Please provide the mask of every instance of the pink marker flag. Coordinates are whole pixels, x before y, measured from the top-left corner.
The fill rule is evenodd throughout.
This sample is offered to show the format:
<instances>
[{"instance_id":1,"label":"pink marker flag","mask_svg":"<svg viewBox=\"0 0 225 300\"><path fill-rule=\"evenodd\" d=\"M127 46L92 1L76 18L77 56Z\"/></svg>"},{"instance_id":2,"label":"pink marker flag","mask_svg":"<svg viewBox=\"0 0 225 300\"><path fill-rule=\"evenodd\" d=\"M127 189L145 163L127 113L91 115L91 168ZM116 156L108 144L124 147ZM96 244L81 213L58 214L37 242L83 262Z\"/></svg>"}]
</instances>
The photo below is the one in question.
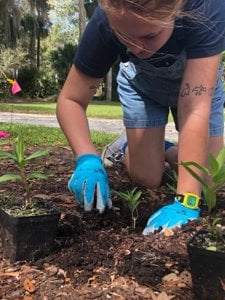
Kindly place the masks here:
<instances>
[{"instance_id":1,"label":"pink marker flag","mask_svg":"<svg viewBox=\"0 0 225 300\"><path fill-rule=\"evenodd\" d=\"M14 80L12 86L11 91L13 95L21 91L22 90L20 86L16 80Z\"/></svg>"},{"instance_id":2,"label":"pink marker flag","mask_svg":"<svg viewBox=\"0 0 225 300\"><path fill-rule=\"evenodd\" d=\"M2 131L0 131L0 138L6 138L10 136L10 134Z\"/></svg>"}]
</instances>

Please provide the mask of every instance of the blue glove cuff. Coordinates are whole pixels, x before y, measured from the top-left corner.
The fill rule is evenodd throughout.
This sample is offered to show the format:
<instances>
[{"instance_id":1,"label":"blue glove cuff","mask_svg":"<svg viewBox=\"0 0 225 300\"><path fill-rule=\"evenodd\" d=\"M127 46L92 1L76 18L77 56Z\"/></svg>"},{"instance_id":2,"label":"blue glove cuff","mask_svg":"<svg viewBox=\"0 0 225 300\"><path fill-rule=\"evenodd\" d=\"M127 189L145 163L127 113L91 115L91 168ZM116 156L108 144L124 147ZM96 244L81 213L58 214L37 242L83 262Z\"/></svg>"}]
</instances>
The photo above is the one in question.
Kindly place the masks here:
<instances>
[{"instance_id":1,"label":"blue glove cuff","mask_svg":"<svg viewBox=\"0 0 225 300\"><path fill-rule=\"evenodd\" d=\"M78 156L75 160L76 164L80 164L87 160L97 160L98 162L102 164L102 160L101 159L97 154L89 153L90 154L85 154Z\"/></svg>"}]
</instances>

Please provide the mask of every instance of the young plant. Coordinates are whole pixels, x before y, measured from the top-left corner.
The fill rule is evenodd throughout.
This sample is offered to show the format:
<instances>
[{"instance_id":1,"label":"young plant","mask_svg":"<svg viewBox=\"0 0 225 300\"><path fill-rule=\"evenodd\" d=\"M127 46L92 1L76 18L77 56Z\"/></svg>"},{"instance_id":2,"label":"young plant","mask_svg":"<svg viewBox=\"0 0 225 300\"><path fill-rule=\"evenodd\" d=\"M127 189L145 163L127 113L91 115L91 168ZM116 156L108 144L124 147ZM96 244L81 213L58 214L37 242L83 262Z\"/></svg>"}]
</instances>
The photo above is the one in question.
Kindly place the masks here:
<instances>
[{"instance_id":1,"label":"young plant","mask_svg":"<svg viewBox=\"0 0 225 300\"><path fill-rule=\"evenodd\" d=\"M137 188L136 186L133 190L124 192L120 192L114 191L114 193L127 203L128 206L131 212L132 224L133 229L137 228L136 227L136 221L138 217L138 215L137 206L138 206L140 202L140 198L142 194L142 192L141 191L137 191L136 192Z\"/></svg>"},{"instance_id":2,"label":"young plant","mask_svg":"<svg viewBox=\"0 0 225 300\"><path fill-rule=\"evenodd\" d=\"M212 241L210 238L210 245L205 249L213 251L217 251L218 248L221 247L224 249L225 242L224 229L225 229L224 226L221 225L222 218L218 217L215 217L208 226L207 230L211 233L212 237Z\"/></svg>"},{"instance_id":3,"label":"young plant","mask_svg":"<svg viewBox=\"0 0 225 300\"><path fill-rule=\"evenodd\" d=\"M23 186L26 193L24 207L25 205L25 209L33 207L33 202L31 192L32 185L31 180L34 179L46 179L47 177L42 173L33 171L29 172L25 169L31 160L48 154L50 152L47 150L39 150L35 152L28 156L25 155L25 149L24 142L23 138L21 134L19 134L17 139L13 146L13 153L8 152L4 151L0 151L0 159L11 159L14 163L18 169L18 173L8 173L0 176L0 183L11 181L20 181Z\"/></svg>"},{"instance_id":4,"label":"young plant","mask_svg":"<svg viewBox=\"0 0 225 300\"><path fill-rule=\"evenodd\" d=\"M197 163L192 161L190 162L182 162L181 164L194 178L200 182L202 186L202 191L208 208L209 214L216 205L216 193L225 182L225 163L224 165L225 157L225 148L222 148L222 149L217 156L218 157L214 157L211 153L209 156L209 166L208 168L200 165ZM205 178L201 178L199 174L193 169L193 167L197 169L203 174Z\"/></svg>"}]
</instances>

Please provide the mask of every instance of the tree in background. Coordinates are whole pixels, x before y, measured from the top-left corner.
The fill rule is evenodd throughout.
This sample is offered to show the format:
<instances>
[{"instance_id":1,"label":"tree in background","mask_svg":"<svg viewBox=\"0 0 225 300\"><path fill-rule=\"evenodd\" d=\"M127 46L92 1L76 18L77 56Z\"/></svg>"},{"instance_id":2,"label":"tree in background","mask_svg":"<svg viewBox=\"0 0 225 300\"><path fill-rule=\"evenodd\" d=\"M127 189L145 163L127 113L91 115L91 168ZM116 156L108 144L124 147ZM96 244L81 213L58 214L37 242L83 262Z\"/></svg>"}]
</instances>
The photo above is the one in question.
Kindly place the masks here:
<instances>
[{"instance_id":1,"label":"tree in background","mask_svg":"<svg viewBox=\"0 0 225 300\"><path fill-rule=\"evenodd\" d=\"M66 44L62 47L59 47L58 49L51 52L51 62L54 69L56 73L55 73L58 80L59 85L62 86L65 80L69 70L71 68L72 62L74 55L75 50L76 52L75 46L72 44Z\"/></svg>"},{"instance_id":2,"label":"tree in background","mask_svg":"<svg viewBox=\"0 0 225 300\"><path fill-rule=\"evenodd\" d=\"M0 49L6 47L15 48L16 44L19 34L19 28L20 28L19 24L20 20L20 12L18 8L18 5L20 1L14 0L0 0L0 41L1 39Z\"/></svg>"},{"instance_id":3,"label":"tree in background","mask_svg":"<svg viewBox=\"0 0 225 300\"><path fill-rule=\"evenodd\" d=\"M4 71L10 78L13 74L18 75L18 79L23 91L23 96L26 95L30 97L43 97L53 94L57 95L71 66L73 57L77 48L77 44L85 26L97 5L97 0L68 0L64 1L60 0L0 0L0 69ZM104 80L104 88L107 81L108 101L111 97L111 80L108 76L108 80ZM2 81L5 80L0 73L0 89L2 89ZM105 93L99 94L99 98L103 99ZM114 88L114 76L113 78L113 90Z\"/></svg>"},{"instance_id":4,"label":"tree in background","mask_svg":"<svg viewBox=\"0 0 225 300\"><path fill-rule=\"evenodd\" d=\"M49 0L50 8L50 13L52 17L50 19L52 23L51 31L49 37L49 39L54 50L68 43L73 44L77 44L79 36L79 0L69 0L65 1L55 0Z\"/></svg>"},{"instance_id":5,"label":"tree in background","mask_svg":"<svg viewBox=\"0 0 225 300\"><path fill-rule=\"evenodd\" d=\"M28 58L29 64L32 68L35 67L40 68L40 52L41 48L40 46L41 38L45 38L48 35L51 24L49 20L49 16L48 13L50 8L46 0L30 0L24 2L23 13L24 11L23 17L21 21L22 31L23 37L29 39L28 46Z\"/></svg>"}]
</instances>

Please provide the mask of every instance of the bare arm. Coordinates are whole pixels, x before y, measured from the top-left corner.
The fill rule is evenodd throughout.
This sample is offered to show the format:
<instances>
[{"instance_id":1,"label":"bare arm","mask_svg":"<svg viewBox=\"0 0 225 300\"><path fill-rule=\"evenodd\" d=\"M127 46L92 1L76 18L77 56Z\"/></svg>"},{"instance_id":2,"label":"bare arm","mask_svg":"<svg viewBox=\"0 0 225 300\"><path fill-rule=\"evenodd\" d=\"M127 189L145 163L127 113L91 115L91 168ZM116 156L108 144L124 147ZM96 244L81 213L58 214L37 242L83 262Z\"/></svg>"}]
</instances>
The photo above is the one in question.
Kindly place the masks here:
<instances>
[{"instance_id":1,"label":"bare arm","mask_svg":"<svg viewBox=\"0 0 225 300\"><path fill-rule=\"evenodd\" d=\"M178 162L194 161L202 165L206 165L208 153L209 131L209 121L212 96L215 88L219 65L220 65L221 55L217 55L215 56L197 59L192 59L188 60L184 74L179 97L178 106L179 137L178 158ZM193 177L186 172L182 166L179 166L178 171L179 174L177 191L180 195L186 192L191 192L201 195L201 186Z\"/></svg>"},{"instance_id":2,"label":"bare arm","mask_svg":"<svg viewBox=\"0 0 225 300\"><path fill-rule=\"evenodd\" d=\"M91 140L87 117L86 116L86 110L88 105L96 91L102 79L90 77L84 74L80 71L73 65L69 73L58 99L56 112L59 123L71 146L74 153L78 156L87 153L97 153Z\"/></svg>"}]
</instances>

